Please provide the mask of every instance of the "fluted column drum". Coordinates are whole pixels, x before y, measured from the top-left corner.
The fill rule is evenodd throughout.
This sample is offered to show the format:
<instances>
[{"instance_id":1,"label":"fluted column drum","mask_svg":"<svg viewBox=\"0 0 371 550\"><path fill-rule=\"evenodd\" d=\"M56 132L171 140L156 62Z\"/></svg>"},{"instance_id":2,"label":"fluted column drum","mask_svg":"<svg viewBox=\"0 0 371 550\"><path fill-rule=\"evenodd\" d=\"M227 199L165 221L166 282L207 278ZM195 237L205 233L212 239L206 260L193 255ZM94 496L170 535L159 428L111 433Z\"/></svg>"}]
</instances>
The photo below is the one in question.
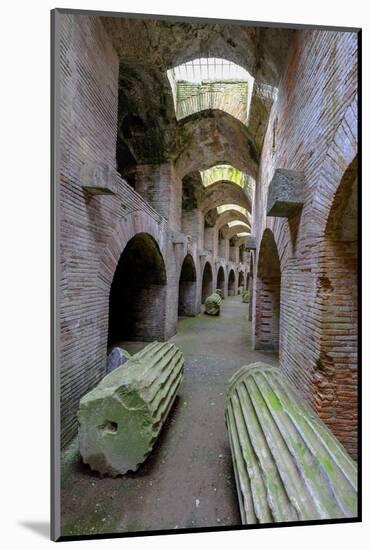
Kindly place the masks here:
<instances>
[{"instance_id":1,"label":"fluted column drum","mask_svg":"<svg viewBox=\"0 0 371 550\"><path fill-rule=\"evenodd\" d=\"M150 453L176 397L179 387L184 375L184 361L183 354L174 344L153 342L132 357L124 364L105 376L98 385L81 399L78 415L80 452L84 462L90 465L92 470L112 476L116 476L131 471L135 471Z\"/></svg>"},{"instance_id":2,"label":"fluted column drum","mask_svg":"<svg viewBox=\"0 0 371 550\"><path fill-rule=\"evenodd\" d=\"M220 314L220 308L222 300L221 296L216 292L212 294L205 300L205 312L206 314L216 316Z\"/></svg>"},{"instance_id":3,"label":"fluted column drum","mask_svg":"<svg viewBox=\"0 0 371 550\"><path fill-rule=\"evenodd\" d=\"M355 517L357 513L357 466L331 432L306 403L288 379L276 368L263 363L256 363L239 369L231 379L227 390L225 411L242 522L248 524Z\"/></svg>"}]
</instances>

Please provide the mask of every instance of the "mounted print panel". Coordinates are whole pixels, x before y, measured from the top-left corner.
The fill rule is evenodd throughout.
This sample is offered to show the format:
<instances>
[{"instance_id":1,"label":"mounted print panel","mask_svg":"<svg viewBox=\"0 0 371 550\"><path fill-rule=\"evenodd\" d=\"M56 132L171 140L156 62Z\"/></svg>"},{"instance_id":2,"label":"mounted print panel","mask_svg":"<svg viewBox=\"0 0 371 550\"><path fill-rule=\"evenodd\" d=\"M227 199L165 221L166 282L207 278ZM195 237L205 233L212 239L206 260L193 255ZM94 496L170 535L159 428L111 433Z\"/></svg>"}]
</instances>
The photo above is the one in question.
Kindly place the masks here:
<instances>
[{"instance_id":1,"label":"mounted print panel","mask_svg":"<svg viewBox=\"0 0 371 550\"><path fill-rule=\"evenodd\" d=\"M52 481L52 527L55 540L263 527L361 521L358 464L360 458L358 288L359 277L358 234L359 29L301 26L266 23L57 9L52 12L53 54L53 107L54 325Z\"/></svg>"}]
</instances>

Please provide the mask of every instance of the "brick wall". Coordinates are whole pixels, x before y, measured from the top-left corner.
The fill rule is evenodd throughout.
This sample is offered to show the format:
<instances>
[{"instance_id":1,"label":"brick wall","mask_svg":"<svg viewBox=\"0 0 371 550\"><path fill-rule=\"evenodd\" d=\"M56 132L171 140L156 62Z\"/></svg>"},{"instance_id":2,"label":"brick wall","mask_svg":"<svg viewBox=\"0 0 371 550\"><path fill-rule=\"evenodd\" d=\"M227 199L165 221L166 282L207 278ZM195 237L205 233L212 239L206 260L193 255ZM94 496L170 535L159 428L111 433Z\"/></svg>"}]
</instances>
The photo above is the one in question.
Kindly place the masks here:
<instances>
[{"instance_id":1,"label":"brick wall","mask_svg":"<svg viewBox=\"0 0 371 550\"><path fill-rule=\"evenodd\" d=\"M137 185L148 201L125 182L116 171L116 149L119 59L99 19L95 17L59 14L61 32L60 45L60 110L58 123L60 131L60 155L58 189L58 229L60 233L60 281L57 289L60 302L58 331L59 335L61 426L61 439L64 446L76 433L77 425L76 414L80 398L105 375L109 314L109 298L112 280L121 255L127 243L138 233L146 233L155 241L163 258L166 271L166 288L148 286L142 293L136 310L142 313L134 338L153 338L166 339L175 333L178 314L179 277L184 256L191 252L196 267L197 285L195 312L200 311L202 271L199 252L203 247L203 219L196 218L194 236L196 241L186 247L172 242L172 233L180 229L181 183L170 164L157 167L145 166L138 169ZM82 187L84 166L100 161L108 167L111 188L117 189L114 195L94 195ZM165 189L166 194L161 197L149 193L149 186L158 191ZM154 310L164 322L154 321ZM209 261L213 264L216 258L210 257Z\"/></svg>"},{"instance_id":2,"label":"brick wall","mask_svg":"<svg viewBox=\"0 0 371 550\"><path fill-rule=\"evenodd\" d=\"M191 210L183 210L182 213L181 227L181 231L186 234L191 235L195 242L196 242L199 249L204 249L204 214L198 209L196 208Z\"/></svg>"},{"instance_id":3,"label":"brick wall","mask_svg":"<svg viewBox=\"0 0 371 550\"><path fill-rule=\"evenodd\" d=\"M326 228L334 198L344 174L356 155L356 38L353 34L318 31L297 31L290 54L288 68L280 83L277 100L273 106L261 158L253 208L254 233L257 240L257 259L263 232L267 227L272 229L280 260L280 365L355 457L356 353L356 297L353 292L345 294L343 284L355 289L355 244L337 245L326 238ZM217 284L216 273L223 256L228 259L227 270L236 269L239 257L230 254L228 239L217 247L215 237L209 252L204 250L204 220L198 211L181 216L181 183L170 164L138 167L136 187L143 195L133 190L116 172L116 146L119 60L99 19L89 16L59 15L61 23L60 61L61 71L59 195L60 269L59 297L61 384L62 441L66 444L76 432L76 412L80 397L95 385L105 373L111 283L120 257L127 243L138 233L149 234L157 244L166 268L166 287L161 298L164 320L161 337L168 338L176 331L180 273L185 256L191 253L196 269L196 314L200 308L202 294L209 295ZM306 181L303 211L291 220L265 217L267 189L276 167L304 171ZM100 161L109 167L110 182L116 190L114 195L93 195L82 187L82 172L85 165ZM257 260L248 279L254 290L251 303L255 323L263 302L265 279L257 276ZM147 290L144 310L158 307L157 299ZM173 233L181 231L193 237L185 244L173 240ZM212 275L207 284L202 284L205 263L210 262ZM148 333L155 330L146 316ZM235 270L235 292L238 281Z\"/></svg>"},{"instance_id":4,"label":"brick wall","mask_svg":"<svg viewBox=\"0 0 371 550\"><path fill-rule=\"evenodd\" d=\"M181 229L181 212L182 184L181 180L177 175L171 162L159 165L138 165L136 170L135 179L135 190L162 216L168 221L170 226L175 229Z\"/></svg>"},{"instance_id":5,"label":"brick wall","mask_svg":"<svg viewBox=\"0 0 371 550\"><path fill-rule=\"evenodd\" d=\"M165 264L167 284L160 297L161 309L155 288L149 288L143 293L141 301L143 311L163 311L164 323L159 333L153 322L154 316L146 315L142 319L145 334L133 336L147 338L150 331L153 338L168 338L175 333L178 313L179 275L187 249L172 242L172 232L178 229L180 221L179 200L181 193L178 180L170 165L145 169L149 179L160 188L161 182L171 182L173 194L168 193L168 222L116 173L116 151L118 84L118 58L99 19L90 16L59 15L61 25L60 64L61 99L59 120L60 136L59 193L60 269L61 275L58 290L60 301L59 306L61 434L63 446L77 433L76 412L80 398L105 375L109 312L109 299L111 284L120 257L127 243L138 233L145 233L151 236L157 244ZM93 195L82 187L83 167L92 162L102 162L108 166L112 185L116 190L114 195ZM200 310L202 276L197 243L190 243L190 249L195 261L197 276L196 312ZM199 232L197 236L200 246L204 236Z\"/></svg>"},{"instance_id":6,"label":"brick wall","mask_svg":"<svg viewBox=\"0 0 371 550\"><path fill-rule=\"evenodd\" d=\"M281 270L280 330L280 366L306 398L332 428L338 423L340 427L336 434L354 456L356 452L348 432L354 432L354 401L349 418L340 418L338 410L329 403L326 411L319 406L314 383L321 354L321 342L326 330L321 318L323 305L318 301L317 292L321 272L320 259L323 249L325 230L332 202L343 175L357 153L357 96L357 36L352 33L309 31L296 31L289 57L287 69L278 88L278 98L273 106L264 143L256 186L253 216L254 232L257 238L257 257L258 259L263 232L267 227L272 229L279 254ZM305 200L301 213L290 219L266 217L266 208L268 187L276 168L284 168L301 171L305 176ZM253 318L254 324L261 307L259 300L259 283L255 264L253 281L254 289ZM339 266L334 261L332 278ZM346 382L352 384L353 373ZM327 323L332 323L333 319L328 318Z\"/></svg>"},{"instance_id":7,"label":"brick wall","mask_svg":"<svg viewBox=\"0 0 371 550\"><path fill-rule=\"evenodd\" d=\"M176 86L177 106L177 118L180 119L188 116L196 112L207 109L217 109L226 111L246 124L248 109L248 84L246 81L224 82L211 81L200 84L191 83L183 81L179 81Z\"/></svg>"},{"instance_id":8,"label":"brick wall","mask_svg":"<svg viewBox=\"0 0 371 550\"><path fill-rule=\"evenodd\" d=\"M256 313L254 329L254 345L255 349L270 350L279 350L279 344L280 310L280 277L258 277L256 285Z\"/></svg>"}]
</instances>

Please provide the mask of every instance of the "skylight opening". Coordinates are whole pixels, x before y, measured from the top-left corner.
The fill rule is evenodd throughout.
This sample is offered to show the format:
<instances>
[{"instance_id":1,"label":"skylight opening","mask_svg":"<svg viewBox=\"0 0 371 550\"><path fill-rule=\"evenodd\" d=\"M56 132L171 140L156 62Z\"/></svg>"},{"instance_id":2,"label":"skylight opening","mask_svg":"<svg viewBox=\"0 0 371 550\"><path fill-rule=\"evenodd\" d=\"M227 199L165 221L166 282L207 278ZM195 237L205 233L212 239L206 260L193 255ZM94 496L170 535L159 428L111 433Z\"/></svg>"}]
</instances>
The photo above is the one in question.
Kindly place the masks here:
<instances>
[{"instance_id":1,"label":"skylight opening","mask_svg":"<svg viewBox=\"0 0 371 550\"><path fill-rule=\"evenodd\" d=\"M229 229L230 228L237 226L243 226L249 228L248 224L242 221L238 220L234 220L230 222L228 222Z\"/></svg>"},{"instance_id":2,"label":"skylight opening","mask_svg":"<svg viewBox=\"0 0 371 550\"><path fill-rule=\"evenodd\" d=\"M220 164L212 167L206 170L200 172L201 177L204 188L218 181L230 181L243 188L247 182L247 178L246 174L239 170L228 164Z\"/></svg>"},{"instance_id":3,"label":"skylight opening","mask_svg":"<svg viewBox=\"0 0 371 550\"><path fill-rule=\"evenodd\" d=\"M172 90L176 116L179 120L199 111L210 109L217 109L227 112L247 125L254 79L244 68L232 62L219 58L198 58L168 70L167 74Z\"/></svg>"},{"instance_id":4,"label":"skylight opening","mask_svg":"<svg viewBox=\"0 0 371 550\"><path fill-rule=\"evenodd\" d=\"M220 214L230 210L235 210L242 213L243 214L247 217L247 212L246 208L240 206L235 204L226 204L217 207L217 213Z\"/></svg>"},{"instance_id":5,"label":"skylight opening","mask_svg":"<svg viewBox=\"0 0 371 550\"><path fill-rule=\"evenodd\" d=\"M249 82L252 78L250 74L242 67L232 62L219 58L199 58L187 62L172 69L175 81L183 81L200 84L204 81L226 81L230 80L234 81Z\"/></svg>"}]
</instances>

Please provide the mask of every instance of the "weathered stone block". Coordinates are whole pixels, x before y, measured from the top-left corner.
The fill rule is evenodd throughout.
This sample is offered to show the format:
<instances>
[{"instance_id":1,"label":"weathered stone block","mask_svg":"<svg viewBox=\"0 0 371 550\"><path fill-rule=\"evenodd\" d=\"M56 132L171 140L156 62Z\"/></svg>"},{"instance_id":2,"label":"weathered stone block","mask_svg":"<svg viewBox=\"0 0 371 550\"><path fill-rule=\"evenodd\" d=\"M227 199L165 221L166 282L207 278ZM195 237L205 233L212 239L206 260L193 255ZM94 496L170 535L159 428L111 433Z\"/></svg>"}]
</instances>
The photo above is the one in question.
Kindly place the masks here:
<instances>
[{"instance_id":1,"label":"weathered stone block","mask_svg":"<svg viewBox=\"0 0 371 550\"><path fill-rule=\"evenodd\" d=\"M269 186L267 204L267 216L284 217L289 217L296 213L302 206L304 202L304 174L301 172L283 169L276 169L273 177Z\"/></svg>"},{"instance_id":2,"label":"weathered stone block","mask_svg":"<svg viewBox=\"0 0 371 550\"><path fill-rule=\"evenodd\" d=\"M184 357L182 353L174 344L153 342L129 359L125 364L106 375L98 385L81 399L78 415L80 452L83 460L95 471L112 476L116 476L131 471L135 471L150 453L176 397L179 386L183 378Z\"/></svg>"},{"instance_id":3,"label":"weathered stone block","mask_svg":"<svg viewBox=\"0 0 371 550\"><path fill-rule=\"evenodd\" d=\"M246 249L249 250L255 250L256 248L256 237L251 235L246 237L245 246Z\"/></svg>"},{"instance_id":4,"label":"weathered stone block","mask_svg":"<svg viewBox=\"0 0 371 550\"><path fill-rule=\"evenodd\" d=\"M172 244L175 245L180 245L187 246L189 241L190 241L190 237L187 235L174 231L173 231L170 236Z\"/></svg>"},{"instance_id":5,"label":"weathered stone block","mask_svg":"<svg viewBox=\"0 0 371 550\"><path fill-rule=\"evenodd\" d=\"M244 303L248 303L249 301L249 291L245 289L243 289L241 293L242 301Z\"/></svg>"},{"instance_id":6,"label":"weathered stone block","mask_svg":"<svg viewBox=\"0 0 371 550\"><path fill-rule=\"evenodd\" d=\"M129 353L125 350L119 347L114 347L110 353L107 357L107 363L106 370L108 374L118 367L126 363L129 358L131 357Z\"/></svg>"},{"instance_id":7,"label":"weathered stone block","mask_svg":"<svg viewBox=\"0 0 371 550\"><path fill-rule=\"evenodd\" d=\"M216 316L220 314L220 308L222 299L220 295L216 292L212 294L205 300L205 312L206 314Z\"/></svg>"},{"instance_id":8,"label":"weathered stone block","mask_svg":"<svg viewBox=\"0 0 371 550\"><path fill-rule=\"evenodd\" d=\"M93 194L110 194L108 195L116 194L117 186L113 169L105 162L99 161L101 162L85 162L81 169L81 186Z\"/></svg>"},{"instance_id":9,"label":"weathered stone block","mask_svg":"<svg viewBox=\"0 0 371 550\"><path fill-rule=\"evenodd\" d=\"M327 427L312 411L288 379L283 376L278 368L262 363L255 363L239 369L231 379L227 390L225 410L242 522L248 524L355 517L357 513L357 466Z\"/></svg>"}]
</instances>

